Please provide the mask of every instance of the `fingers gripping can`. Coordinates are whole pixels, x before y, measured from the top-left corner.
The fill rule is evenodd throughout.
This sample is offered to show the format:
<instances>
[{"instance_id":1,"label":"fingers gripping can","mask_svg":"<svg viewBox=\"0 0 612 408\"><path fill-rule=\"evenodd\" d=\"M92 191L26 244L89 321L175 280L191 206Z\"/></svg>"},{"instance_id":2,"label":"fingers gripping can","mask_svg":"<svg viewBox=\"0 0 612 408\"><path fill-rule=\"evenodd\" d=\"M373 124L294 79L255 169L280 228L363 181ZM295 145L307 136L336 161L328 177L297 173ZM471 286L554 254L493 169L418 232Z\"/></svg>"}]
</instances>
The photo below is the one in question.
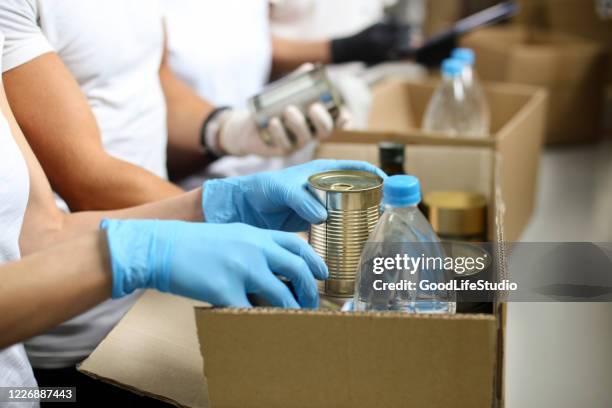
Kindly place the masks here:
<instances>
[{"instance_id":1,"label":"fingers gripping can","mask_svg":"<svg viewBox=\"0 0 612 408\"><path fill-rule=\"evenodd\" d=\"M317 225L312 225L309 234L309 241L315 250L325 261L329 270L329 276L328 280L319 284L319 291L329 296L351 298L354 292L354 285L361 253L370 233L374 228L380 216L380 204L382 196L382 178L370 172L352 170L327 171L309 177L309 189L326 207L328 214L328 219L324 223Z\"/></svg>"}]
</instances>

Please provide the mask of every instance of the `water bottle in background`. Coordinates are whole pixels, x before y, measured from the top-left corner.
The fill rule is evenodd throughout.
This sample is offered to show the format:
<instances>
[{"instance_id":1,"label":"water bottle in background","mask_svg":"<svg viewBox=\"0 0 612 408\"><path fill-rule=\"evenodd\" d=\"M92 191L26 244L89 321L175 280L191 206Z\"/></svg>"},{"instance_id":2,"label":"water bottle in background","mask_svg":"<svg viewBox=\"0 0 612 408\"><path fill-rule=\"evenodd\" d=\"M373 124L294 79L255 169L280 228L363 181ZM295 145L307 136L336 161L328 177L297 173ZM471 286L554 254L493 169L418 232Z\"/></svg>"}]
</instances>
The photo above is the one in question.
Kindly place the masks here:
<instances>
[{"instance_id":1,"label":"water bottle in background","mask_svg":"<svg viewBox=\"0 0 612 408\"><path fill-rule=\"evenodd\" d=\"M444 60L442 67L442 82L434 93L426 110L423 122L423 129L428 132L445 134L451 136L461 136L479 138L488 136L488 119L483 113L470 93L463 81L463 71L465 64L461 61L453 58Z\"/></svg>"},{"instance_id":2,"label":"water bottle in background","mask_svg":"<svg viewBox=\"0 0 612 408\"><path fill-rule=\"evenodd\" d=\"M385 182L383 188L384 212L366 244L361 256L353 303L354 311L398 311L410 313L456 313L455 291L444 289L428 290L421 287L420 283L437 284L450 282L454 273L423 262L427 259L444 259L444 251L436 234L417 206L421 200L419 180L415 177L407 175L390 176ZM404 262L408 258L423 260L419 268L414 268Z\"/></svg>"},{"instance_id":3,"label":"water bottle in background","mask_svg":"<svg viewBox=\"0 0 612 408\"><path fill-rule=\"evenodd\" d=\"M474 99L474 102L485 119L486 123L487 132L490 132L490 109L482 86L478 79L474 68L475 60L475 54L473 50L469 48L457 48L452 51L451 58L460 60L465 64L463 69L462 76L463 81L468 93L468 97Z\"/></svg>"}]
</instances>

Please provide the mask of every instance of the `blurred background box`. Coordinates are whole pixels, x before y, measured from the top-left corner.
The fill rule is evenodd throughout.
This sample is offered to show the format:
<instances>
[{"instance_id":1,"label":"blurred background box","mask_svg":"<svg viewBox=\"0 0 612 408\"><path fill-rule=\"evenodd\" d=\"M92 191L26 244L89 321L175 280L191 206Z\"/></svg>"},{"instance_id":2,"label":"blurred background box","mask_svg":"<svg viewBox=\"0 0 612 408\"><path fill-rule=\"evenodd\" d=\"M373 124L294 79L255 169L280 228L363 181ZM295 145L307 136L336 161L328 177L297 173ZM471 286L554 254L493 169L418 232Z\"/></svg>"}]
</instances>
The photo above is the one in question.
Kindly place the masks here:
<instances>
[{"instance_id":1,"label":"blurred background box","mask_svg":"<svg viewBox=\"0 0 612 408\"><path fill-rule=\"evenodd\" d=\"M426 2L426 7L424 28L426 35L432 35L447 28L464 15L464 10L462 2L458 0L435 0Z\"/></svg>"},{"instance_id":2,"label":"blurred background box","mask_svg":"<svg viewBox=\"0 0 612 408\"><path fill-rule=\"evenodd\" d=\"M597 13L594 0L518 0L521 9L514 22L536 28L547 29L576 35L591 39L598 42L602 45L608 47L612 46L612 20L604 18Z\"/></svg>"},{"instance_id":3,"label":"blurred background box","mask_svg":"<svg viewBox=\"0 0 612 408\"><path fill-rule=\"evenodd\" d=\"M505 240L517 241L529 220L533 210L541 146L546 117L546 91L529 86L488 83L484 88L491 108L491 125L492 133L488 138L478 139L427 134L420 129L423 115L437 82L432 80L424 83L388 81L374 87L372 109L367 131L338 132L318 148L317 155L325 158L366 160L378 166L378 143L384 141L394 141L407 144L405 170L420 178L423 191L455 189L478 192L491 198L492 179L498 178L499 194L504 209L503 213ZM464 155L471 155L469 160L453 161L457 151L462 151ZM462 176L463 174L480 175L472 178ZM441 147L431 153L432 145ZM489 239L496 238L491 235L493 231L489 230Z\"/></svg>"},{"instance_id":4,"label":"blurred background box","mask_svg":"<svg viewBox=\"0 0 612 408\"><path fill-rule=\"evenodd\" d=\"M596 41L605 49L607 62L607 73L605 79L608 85L608 99L612 98L612 19L598 14L595 0L518 0L521 10L514 21L519 24L538 29L544 29L576 35Z\"/></svg>"},{"instance_id":5,"label":"blurred background box","mask_svg":"<svg viewBox=\"0 0 612 408\"><path fill-rule=\"evenodd\" d=\"M598 43L588 39L558 32L546 31L515 26L488 28L475 32L463 38L462 45L472 48L476 51L476 70L481 79L545 87L549 94L548 119L545 140L547 144L590 141L601 137L604 94L604 80L606 71L605 48Z\"/></svg>"}]
</instances>

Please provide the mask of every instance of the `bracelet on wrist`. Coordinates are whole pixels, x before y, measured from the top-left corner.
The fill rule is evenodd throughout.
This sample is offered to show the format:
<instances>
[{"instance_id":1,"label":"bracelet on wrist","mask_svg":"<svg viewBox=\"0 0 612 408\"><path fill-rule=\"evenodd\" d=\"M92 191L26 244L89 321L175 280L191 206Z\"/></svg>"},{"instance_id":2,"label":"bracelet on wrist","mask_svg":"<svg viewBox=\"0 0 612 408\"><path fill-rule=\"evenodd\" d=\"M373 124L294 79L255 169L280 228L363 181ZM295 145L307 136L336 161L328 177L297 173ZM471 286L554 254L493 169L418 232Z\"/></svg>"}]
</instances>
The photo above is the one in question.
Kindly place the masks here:
<instances>
[{"instance_id":1,"label":"bracelet on wrist","mask_svg":"<svg viewBox=\"0 0 612 408\"><path fill-rule=\"evenodd\" d=\"M216 158L223 156L224 154L218 143L219 138L218 136L221 126L221 113L229 110L232 108L225 106L214 109L207 117L202 125L200 137L200 142L202 146L207 154Z\"/></svg>"}]
</instances>

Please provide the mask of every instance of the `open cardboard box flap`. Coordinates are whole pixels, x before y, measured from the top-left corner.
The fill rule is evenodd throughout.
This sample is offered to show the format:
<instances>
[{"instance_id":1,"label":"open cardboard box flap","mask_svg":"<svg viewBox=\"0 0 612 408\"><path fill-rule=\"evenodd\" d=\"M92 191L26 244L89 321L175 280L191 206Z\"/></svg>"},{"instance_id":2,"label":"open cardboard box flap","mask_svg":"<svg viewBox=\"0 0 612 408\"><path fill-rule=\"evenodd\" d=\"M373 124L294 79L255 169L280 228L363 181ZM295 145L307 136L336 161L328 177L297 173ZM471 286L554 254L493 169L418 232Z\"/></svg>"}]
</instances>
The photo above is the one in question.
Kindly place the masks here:
<instances>
[{"instance_id":1,"label":"open cardboard box flap","mask_svg":"<svg viewBox=\"0 0 612 408\"><path fill-rule=\"evenodd\" d=\"M201 357L193 311L194 307L206 304L150 290L144 293L138 301L88 358L79 367L80 371L95 378L111 383L136 393L156 398L182 406L202 408L208 407L207 385L202 370L203 361Z\"/></svg>"}]
</instances>

